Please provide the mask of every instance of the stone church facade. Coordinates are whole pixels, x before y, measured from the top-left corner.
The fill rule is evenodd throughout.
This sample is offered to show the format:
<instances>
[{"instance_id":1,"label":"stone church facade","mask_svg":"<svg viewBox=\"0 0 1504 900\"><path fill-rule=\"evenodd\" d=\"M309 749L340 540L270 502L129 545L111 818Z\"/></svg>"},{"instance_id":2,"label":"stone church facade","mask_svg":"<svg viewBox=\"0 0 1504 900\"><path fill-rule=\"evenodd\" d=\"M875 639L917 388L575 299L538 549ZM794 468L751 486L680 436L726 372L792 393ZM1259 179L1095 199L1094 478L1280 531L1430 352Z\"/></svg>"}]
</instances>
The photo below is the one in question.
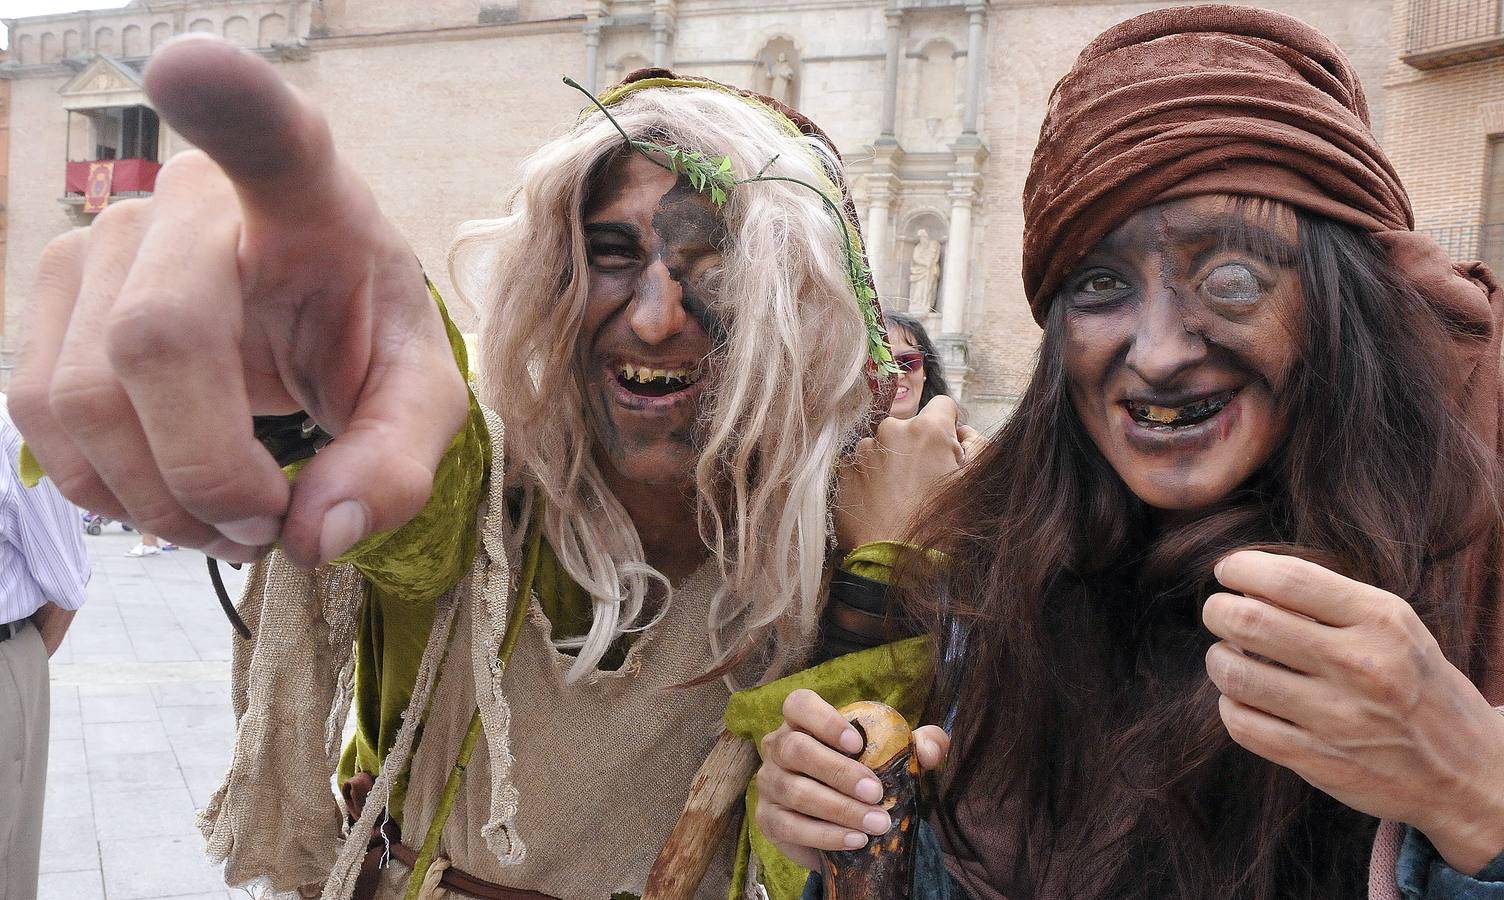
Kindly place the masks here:
<instances>
[{"instance_id":1,"label":"stone church facade","mask_svg":"<svg viewBox=\"0 0 1504 900\"><path fill-rule=\"evenodd\" d=\"M575 120L582 99L559 80L566 73L598 89L643 65L662 65L782 95L828 130L847 160L884 304L921 315L942 349L949 378L974 421L989 425L1007 414L1027 378L1039 335L1021 294L1021 191L1050 88L1090 38L1117 21L1168 3L1061 0L416 0L139 0L122 9L9 20L12 52L0 68L10 99L9 195L2 198L10 226L4 261L4 326L0 338L0 384L12 358L37 258L48 238L89 220L84 205L91 160L114 159L114 198L149 191L153 168L186 145L156 120L141 91L140 71L152 49L175 33L206 30L255 49L326 110L340 148L363 175L447 294L446 248L458 222L495 214L525 153ZM1324 29L1350 53L1365 79L1378 124L1383 122L1394 0L1262 0ZM474 311L455 310L463 325L473 327Z\"/></svg>"}]
</instances>

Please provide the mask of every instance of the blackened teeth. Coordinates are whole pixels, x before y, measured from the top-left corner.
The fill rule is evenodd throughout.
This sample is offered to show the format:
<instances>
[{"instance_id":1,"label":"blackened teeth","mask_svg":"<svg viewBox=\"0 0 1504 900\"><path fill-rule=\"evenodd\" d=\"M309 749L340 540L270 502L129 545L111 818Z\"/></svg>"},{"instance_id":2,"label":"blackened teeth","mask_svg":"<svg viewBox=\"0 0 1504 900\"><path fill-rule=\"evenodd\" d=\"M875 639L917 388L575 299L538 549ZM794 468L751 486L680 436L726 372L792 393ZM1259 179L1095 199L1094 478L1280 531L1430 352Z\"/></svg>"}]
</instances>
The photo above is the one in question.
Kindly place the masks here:
<instances>
[{"instance_id":1,"label":"blackened teeth","mask_svg":"<svg viewBox=\"0 0 1504 900\"><path fill-rule=\"evenodd\" d=\"M1140 424L1155 430L1170 430L1192 426L1210 419L1228 405L1237 392L1231 391L1173 408L1137 403L1127 403L1131 416Z\"/></svg>"}]
</instances>

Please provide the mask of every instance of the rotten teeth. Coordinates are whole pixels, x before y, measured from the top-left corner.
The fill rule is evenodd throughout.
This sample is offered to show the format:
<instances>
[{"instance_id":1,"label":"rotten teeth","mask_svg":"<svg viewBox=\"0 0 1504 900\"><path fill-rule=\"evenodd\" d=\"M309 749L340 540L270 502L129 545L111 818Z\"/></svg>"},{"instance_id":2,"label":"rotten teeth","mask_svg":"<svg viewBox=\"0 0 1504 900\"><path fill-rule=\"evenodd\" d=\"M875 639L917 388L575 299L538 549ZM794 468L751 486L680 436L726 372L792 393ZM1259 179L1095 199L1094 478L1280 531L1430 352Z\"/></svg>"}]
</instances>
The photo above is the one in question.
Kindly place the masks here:
<instances>
[{"instance_id":1,"label":"rotten teeth","mask_svg":"<svg viewBox=\"0 0 1504 900\"><path fill-rule=\"evenodd\" d=\"M641 383L647 383L658 380L670 380L686 383L693 383L699 380L699 373L693 369L683 368L663 369L647 367L641 367L626 363L615 366L617 374L625 380Z\"/></svg>"},{"instance_id":2,"label":"rotten teeth","mask_svg":"<svg viewBox=\"0 0 1504 900\"><path fill-rule=\"evenodd\" d=\"M1176 407L1170 407L1147 404L1129 404L1130 413L1137 419L1155 426L1174 426L1183 420L1190 419L1203 420L1217 413L1231 401L1236 391L1217 395Z\"/></svg>"}]
</instances>

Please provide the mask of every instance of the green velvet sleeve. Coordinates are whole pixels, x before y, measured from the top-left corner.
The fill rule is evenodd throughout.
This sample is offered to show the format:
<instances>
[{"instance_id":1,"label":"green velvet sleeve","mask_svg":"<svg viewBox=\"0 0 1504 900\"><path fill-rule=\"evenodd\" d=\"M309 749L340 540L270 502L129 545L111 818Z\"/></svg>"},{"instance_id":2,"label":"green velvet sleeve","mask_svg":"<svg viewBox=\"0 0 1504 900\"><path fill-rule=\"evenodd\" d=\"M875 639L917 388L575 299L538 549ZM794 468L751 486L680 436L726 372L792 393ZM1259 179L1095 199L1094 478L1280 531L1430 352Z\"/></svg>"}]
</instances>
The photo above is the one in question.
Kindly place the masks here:
<instances>
[{"instance_id":1,"label":"green velvet sleeve","mask_svg":"<svg viewBox=\"0 0 1504 900\"><path fill-rule=\"evenodd\" d=\"M466 423L451 442L436 471L432 495L416 517L396 530L374 534L357 543L340 561L354 564L384 597L416 601L436 598L460 580L473 558L478 534L473 524L490 464L490 441L479 405L472 391ZM469 381L467 350L462 336L450 318L439 295L430 282L430 291L440 310L456 364Z\"/></svg>"},{"instance_id":2,"label":"green velvet sleeve","mask_svg":"<svg viewBox=\"0 0 1504 900\"><path fill-rule=\"evenodd\" d=\"M728 730L759 745L762 737L782 725L782 704L789 694L800 688L812 688L826 701L837 707L859 700L877 700L892 706L905 716L911 727L917 727L927 697L932 652L929 637L917 637L845 655L770 683L732 694L724 717ZM753 819L757 796L755 778L748 788L731 895L734 900L744 882L749 856L755 853L761 866L761 880L771 900L798 900L809 873L786 857L758 830ZM863 545L853 555L881 545Z\"/></svg>"},{"instance_id":3,"label":"green velvet sleeve","mask_svg":"<svg viewBox=\"0 0 1504 900\"><path fill-rule=\"evenodd\" d=\"M858 576L886 583L891 582L893 570L902 556L907 553L918 551L911 545L896 541L878 541L861 545L847 554L841 561L840 568Z\"/></svg>"}]
</instances>

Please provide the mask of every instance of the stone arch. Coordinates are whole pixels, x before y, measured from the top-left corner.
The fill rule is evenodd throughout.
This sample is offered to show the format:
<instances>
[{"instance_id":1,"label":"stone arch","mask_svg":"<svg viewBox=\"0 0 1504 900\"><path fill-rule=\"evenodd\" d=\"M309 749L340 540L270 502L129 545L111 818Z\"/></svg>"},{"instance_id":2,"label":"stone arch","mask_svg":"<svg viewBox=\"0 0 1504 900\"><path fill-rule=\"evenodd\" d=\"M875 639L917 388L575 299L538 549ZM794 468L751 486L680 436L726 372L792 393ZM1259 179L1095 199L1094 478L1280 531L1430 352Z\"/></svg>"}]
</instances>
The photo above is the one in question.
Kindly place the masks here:
<instances>
[{"instance_id":1,"label":"stone arch","mask_svg":"<svg viewBox=\"0 0 1504 900\"><path fill-rule=\"evenodd\" d=\"M36 52L35 39L32 34L23 34L18 37L16 54L18 65L29 65L39 62Z\"/></svg>"},{"instance_id":2,"label":"stone arch","mask_svg":"<svg viewBox=\"0 0 1504 900\"><path fill-rule=\"evenodd\" d=\"M259 22L257 44L260 48L270 46L273 42L285 40L288 36L288 32L286 19L280 14L273 13L262 17Z\"/></svg>"},{"instance_id":3,"label":"stone arch","mask_svg":"<svg viewBox=\"0 0 1504 900\"><path fill-rule=\"evenodd\" d=\"M911 80L901 110L911 129L906 141L932 148L944 147L960 133L963 70L955 44L941 36L924 41L916 52L910 52Z\"/></svg>"},{"instance_id":4,"label":"stone arch","mask_svg":"<svg viewBox=\"0 0 1504 900\"><path fill-rule=\"evenodd\" d=\"M119 57L119 49L116 43L116 35L114 29L109 27L100 27L94 31L93 48L97 54L115 57Z\"/></svg>"},{"instance_id":5,"label":"stone arch","mask_svg":"<svg viewBox=\"0 0 1504 900\"><path fill-rule=\"evenodd\" d=\"M44 64L57 63L61 57L61 49L57 35L51 32L44 32L40 38L40 52L39 61Z\"/></svg>"},{"instance_id":6,"label":"stone arch","mask_svg":"<svg viewBox=\"0 0 1504 900\"><path fill-rule=\"evenodd\" d=\"M224 21L222 31L223 37L227 40L240 46L247 47L251 45L251 27L247 18L240 16L233 16Z\"/></svg>"},{"instance_id":7,"label":"stone arch","mask_svg":"<svg viewBox=\"0 0 1504 900\"><path fill-rule=\"evenodd\" d=\"M201 18L193 21L188 28L188 32L198 32L215 33L217 30L213 22L206 18Z\"/></svg>"},{"instance_id":8,"label":"stone arch","mask_svg":"<svg viewBox=\"0 0 1504 900\"><path fill-rule=\"evenodd\" d=\"M129 25L122 29L121 36L121 55L125 58L136 58L146 56L148 50L142 28L137 25Z\"/></svg>"},{"instance_id":9,"label":"stone arch","mask_svg":"<svg viewBox=\"0 0 1504 900\"><path fill-rule=\"evenodd\" d=\"M755 83L759 91L797 108L802 80L801 54L793 39L785 35L775 35L765 42L755 58Z\"/></svg>"},{"instance_id":10,"label":"stone arch","mask_svg":"<svg viewBox=\"0 0 1504 900\"><path fill-rule=\"evenodd\" d=\"M173 30L171 24L164 22L159 22L152 25L150 32L150 49L154 51L173 36Z\"/></svg>"},{"instance_id":11,"label":"stone arch","mask_svg":"<svg viewBox=\"0 0 1504 900\"><path fill-rule=\"evenodd\" d=\"M62 48L62 55L65 57L74 57L82 51L80 31L74 29L68 29L63 33Z\"/></svg>"},{"instance_id":12,"label":"stone arch","mask_svg":"<svg viewBox=\"0 0 1504 900\"><path fill-rule=\"evenodd\" d=\"M946 273L941 269L932 294L927 303L918 308L913 306L913 284L910 279L915 254L922 232L940 245L939 263L943 266L945 244L948 239L949 226L947 217L937 209L928 206L913 209L899 219L896 259L899 265L898 296L903 297L903 302L896 304L897 308L908 310L912 314L921 316L938 312Z\"/></svg>"}]
</instances>

